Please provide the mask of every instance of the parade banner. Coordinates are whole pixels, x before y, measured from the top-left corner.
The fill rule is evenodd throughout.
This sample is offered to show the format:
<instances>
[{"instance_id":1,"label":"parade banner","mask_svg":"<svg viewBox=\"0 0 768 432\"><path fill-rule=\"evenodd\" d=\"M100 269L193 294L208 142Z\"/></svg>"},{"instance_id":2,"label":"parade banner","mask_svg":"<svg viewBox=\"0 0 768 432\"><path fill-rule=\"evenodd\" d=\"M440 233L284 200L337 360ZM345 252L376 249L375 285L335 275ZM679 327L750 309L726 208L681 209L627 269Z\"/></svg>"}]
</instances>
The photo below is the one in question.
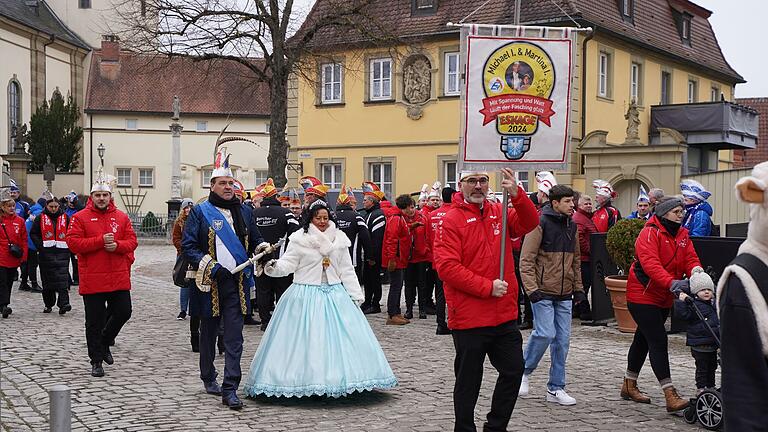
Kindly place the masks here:
<instances>
[{"instance_id":1,"label":"parade banner","mask_svg":"<svg viewBox=\"0 0 768 432\"><path fill-rule=\"evenodd\" d=\"M462 29L462 50L465 67L465 78L462 99L462 135L460 141L460 165L463 169L472 168L495 169L501 167L517 169L566 169L570 138L572 63L574 45L572 29L562 28L486 26L469 25Z\"/></svg>"}]
</instances>

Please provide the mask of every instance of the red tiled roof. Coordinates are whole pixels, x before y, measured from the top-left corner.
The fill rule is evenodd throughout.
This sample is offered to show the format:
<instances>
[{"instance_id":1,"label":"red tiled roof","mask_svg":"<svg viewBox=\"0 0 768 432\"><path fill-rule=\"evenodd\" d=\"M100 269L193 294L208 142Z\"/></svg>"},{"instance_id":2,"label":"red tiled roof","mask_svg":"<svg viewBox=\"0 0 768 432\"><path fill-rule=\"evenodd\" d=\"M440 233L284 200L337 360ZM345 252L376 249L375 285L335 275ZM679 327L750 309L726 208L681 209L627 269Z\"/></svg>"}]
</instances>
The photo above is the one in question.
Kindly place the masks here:
<instances>
[{"instance_id":1,"label":"red tiled roof","mask_svg":"<svg viewBox=\"0 0 768 432\"><path fill-rule=\"evenodd\" d=\"M584 26L592 26L599 32L608 32L666 55L701 66L734 82L744 82L743 78L726 62L707 17L708 11L686 0L651 0L635 1L634 24L623 21L617 0L521 0L521 22L525 24L554 25L571 23L569 15ZM458 32L456 28L445 26L449 22L459 22L483 4L485 0L438 0L438 9L434 14L412 16L412 0L370 0L365 13L372 18L378 33L385 32L401 38L423 37ZM467 22L490 24L509 24L513 22L514 0L491 0L465 21ZM314 36L312 46L319 50L327 50L346 45L370 41L370 37L365 37L356 32L336 27L325 29ZM685 46L680 38L674 18L671 1L676 9L686 8L693 14L691 29L691 47ZM318 0L297 35L302 35L312 23L327 14L337 0Z\"/></svg>"},{"instance_id":2,"label":"red tiled roof","mask_svg":"<svg viewBox=\"0 0 768 432\"><path fill-rule=\"evenodd\" d=\"M270 116L270 94L268 84L259 81L247 67L230 61L195 61L190 58L139 55L124 51L120 52L119 68L113 63L106 62L102 65L102 50L94 51L91 65L85 107L86 112L110 111L125 112L171 113L173 95L179 95L181 102L181 112L188 114L250 116ZM100 73L102 66L114 68L116 75Z\"/></svg>"},{"instance_id":3,"label":"red tiled roof","mask_svg":"<svg viewBox=\"0 0 768 432\"><path fill-rule=\"evenodd\" d=\"M736 150L734 153L734 164L736 168L752 167L757 164L768 160L768 96L761 98L736 98L736 103L750 107L758 111L759 115L759 122L757 148L750 150Z\"/></svg>"}]
</instances>

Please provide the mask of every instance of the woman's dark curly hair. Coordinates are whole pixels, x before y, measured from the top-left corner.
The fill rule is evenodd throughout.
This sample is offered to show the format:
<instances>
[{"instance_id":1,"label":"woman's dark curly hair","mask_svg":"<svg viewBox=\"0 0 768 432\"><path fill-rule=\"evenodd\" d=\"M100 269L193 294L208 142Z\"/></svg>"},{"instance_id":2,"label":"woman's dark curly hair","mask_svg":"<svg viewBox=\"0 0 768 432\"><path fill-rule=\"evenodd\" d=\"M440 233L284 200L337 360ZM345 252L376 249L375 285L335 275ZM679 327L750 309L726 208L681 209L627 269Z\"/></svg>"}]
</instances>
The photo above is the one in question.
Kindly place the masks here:
<instances>
[{"instance_id":1,"label":"woman's dark curly hair","mask_svg":"<svg viewBox=\"0 0 768 432\"><path fill-rule=\"evenodd\" d=\"M307 210L303 213L303 217L301 221L302 227L305 233L307 233L312 220L316 216L319 211L324 209L328 212L329 220L336 224L335 214L333 213L326 202L322 200L317 200L311 204Z\"/></svg>"}]
</instances>

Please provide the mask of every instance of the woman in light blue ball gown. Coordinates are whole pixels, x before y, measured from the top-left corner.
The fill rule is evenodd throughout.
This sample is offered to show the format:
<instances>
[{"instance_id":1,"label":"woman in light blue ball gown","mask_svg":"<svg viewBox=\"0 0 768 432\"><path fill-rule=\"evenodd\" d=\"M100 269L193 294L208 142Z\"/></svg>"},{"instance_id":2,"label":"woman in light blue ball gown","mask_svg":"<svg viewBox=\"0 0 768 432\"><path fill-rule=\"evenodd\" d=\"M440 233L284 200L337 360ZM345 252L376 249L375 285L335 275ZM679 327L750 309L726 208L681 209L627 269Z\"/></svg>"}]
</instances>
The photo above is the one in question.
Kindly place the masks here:
<instances>
[{"instance_id":1,"label":"woman in light blue ball gown","mask_svg":"<svg viewBox=\"0 0 768 432\"><path fill-rule=\"evenodd\" d=\"M251 364L244 390L248 396L264 395L269 396L299 397L317 395L340 397L356 392L394 388L397 381L375 336L358 305L364 299L349 253L350 242L346 234L337 229L327 205L322 201L317 201L310 206L301 229L290 236L287 249L280 259L270 261L265 267L265 273L271 277L281 277L294 274L294 282L282 296Z\"/></svg>"}]
</instances>

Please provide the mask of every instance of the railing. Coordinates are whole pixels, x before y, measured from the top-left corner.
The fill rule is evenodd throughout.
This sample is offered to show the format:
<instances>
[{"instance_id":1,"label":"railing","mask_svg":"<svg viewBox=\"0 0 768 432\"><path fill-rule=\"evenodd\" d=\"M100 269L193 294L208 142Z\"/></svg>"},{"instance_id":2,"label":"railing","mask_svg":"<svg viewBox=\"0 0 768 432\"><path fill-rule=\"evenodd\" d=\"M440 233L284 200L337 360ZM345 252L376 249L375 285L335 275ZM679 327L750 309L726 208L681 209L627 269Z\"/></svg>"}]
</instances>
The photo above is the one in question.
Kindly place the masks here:
<instances>
[{"instance_id":1,"label":"railing","mask_svg":"<svg viewBox=\"0 0 768 432\"><path fill-rule=\"evenodd\" d=\"M169 221L167 214L148 212L146 214L139 212L140 213L129 214L133 228L138 238L167 238L172 228L173 220Z\"/></svg>"}]
</instances>

